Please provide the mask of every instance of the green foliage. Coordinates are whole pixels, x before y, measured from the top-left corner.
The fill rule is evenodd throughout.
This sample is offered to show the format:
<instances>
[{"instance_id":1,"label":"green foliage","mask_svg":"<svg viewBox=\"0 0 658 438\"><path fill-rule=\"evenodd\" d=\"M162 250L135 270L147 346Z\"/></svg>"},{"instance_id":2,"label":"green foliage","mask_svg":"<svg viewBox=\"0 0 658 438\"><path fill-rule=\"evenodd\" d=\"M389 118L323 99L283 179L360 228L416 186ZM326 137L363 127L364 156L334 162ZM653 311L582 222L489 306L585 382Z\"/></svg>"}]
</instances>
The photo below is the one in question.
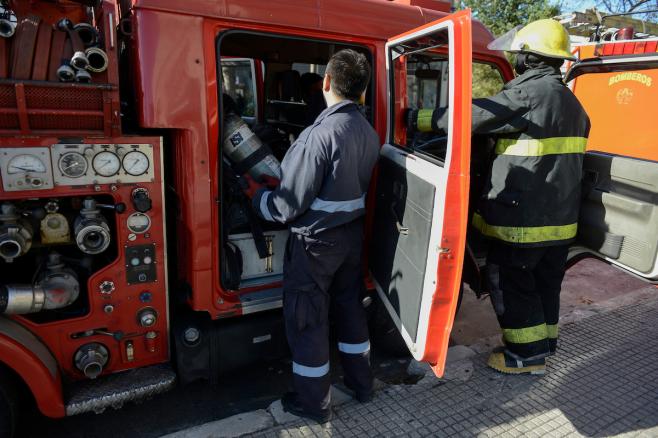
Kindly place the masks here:
<instances>
[{"instance_id":1,"label":"green foliage","mask_svg":"<svg viewBox=\"0 0 658 438\"><path fill-rule=\"evenodd\" d=\"M473 63L472 92L472 98L480 98L492 96L500 92L504 84L501 76L498 70L490 65L479 63Z\"/></svg>"},{"instance_id":2,"label":"green foliage","mask_svg":"<svg viewBox=\"0 0 658 438\"><path fill-rule=\"evenodd\" d=\"M472 8L475 18L484 24L494 35L499 36L519 25L523 25L538 19L548 18L561 14L561 0L461 0L461 8ZM502 79L496 70L483 65L474 65L473 76L473 98L486 97L497 93L502 87Z\"/></svg>"},{"instance_id":3,"label":"green foliage","mask_svg":"<svg viewBox=\"0 0 658 438\"><path fill-rule=\"evenodd\" d=\"M461 0L461 8L472 8L475 18L479 20L497 36L499 36L518 25L522 24L526 24L532 21L544 18L549 18L560 14L561 4L548 0Z\"/></svg>"}]
</instances>

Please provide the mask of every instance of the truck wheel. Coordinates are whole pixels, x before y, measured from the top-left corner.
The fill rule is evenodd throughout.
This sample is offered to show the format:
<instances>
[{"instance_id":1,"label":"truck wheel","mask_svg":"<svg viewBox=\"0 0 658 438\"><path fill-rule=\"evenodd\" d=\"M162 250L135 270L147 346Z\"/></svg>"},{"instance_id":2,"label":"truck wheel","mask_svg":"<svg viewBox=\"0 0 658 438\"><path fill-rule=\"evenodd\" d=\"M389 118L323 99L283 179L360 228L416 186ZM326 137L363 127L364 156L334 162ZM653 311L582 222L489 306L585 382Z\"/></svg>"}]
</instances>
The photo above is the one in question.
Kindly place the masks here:
<instances>
[{"instance_id":1,"label":"truck wheel","mask_svg":"<svg viewBox=\"0 0 658 438\"><path fill-rule=\"evenodd\" d=\"M19 402L16 382L12 381L15 377L0 367L0 436L10 438L14 437L19 411Z\"/></svg>"}]
</instances>

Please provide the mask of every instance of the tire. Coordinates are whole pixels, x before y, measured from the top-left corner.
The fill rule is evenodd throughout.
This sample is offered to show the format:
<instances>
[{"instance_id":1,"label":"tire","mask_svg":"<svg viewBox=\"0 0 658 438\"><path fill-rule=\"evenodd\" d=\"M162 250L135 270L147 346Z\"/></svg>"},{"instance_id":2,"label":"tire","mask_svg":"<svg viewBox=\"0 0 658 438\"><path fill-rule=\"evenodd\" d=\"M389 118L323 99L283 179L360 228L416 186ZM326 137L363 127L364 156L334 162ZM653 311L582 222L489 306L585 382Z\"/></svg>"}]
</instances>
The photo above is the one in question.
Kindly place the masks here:
<instances>
[{"instance_id":1,"label":"tire","mask_svg":"<svg viewBox=\"0 0 658 438\"><path fill-rule=\"evenodd\" d=\"M15 436L17 421L20 410L20 406L17 387L16 377L4 369L0 366L0 437L4 437L11 438Z\"/></svg>"}]
</instances>

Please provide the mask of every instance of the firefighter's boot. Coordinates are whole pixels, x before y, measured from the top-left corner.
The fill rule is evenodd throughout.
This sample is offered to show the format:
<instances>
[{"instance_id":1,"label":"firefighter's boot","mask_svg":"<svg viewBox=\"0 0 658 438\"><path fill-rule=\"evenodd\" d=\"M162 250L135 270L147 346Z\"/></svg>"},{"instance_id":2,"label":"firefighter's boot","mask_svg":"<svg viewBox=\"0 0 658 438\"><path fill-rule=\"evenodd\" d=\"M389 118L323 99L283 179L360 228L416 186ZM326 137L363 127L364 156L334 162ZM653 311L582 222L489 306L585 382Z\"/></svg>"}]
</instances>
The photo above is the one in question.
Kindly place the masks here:
<instances>
[{"instance_id":1,"label":"firefighter's boot","mask_svg":"<svg viewBox=\"0 0 658 438\"><path fill-rule=\"evenodd\" d=\"M546 366L545 357L533 358L521 358L505 349L501 348L493 351L488 360L487 365L491 368L502 373L509 374L522 374L543 375L546 371Z\"/></svg>"}]
</instances>

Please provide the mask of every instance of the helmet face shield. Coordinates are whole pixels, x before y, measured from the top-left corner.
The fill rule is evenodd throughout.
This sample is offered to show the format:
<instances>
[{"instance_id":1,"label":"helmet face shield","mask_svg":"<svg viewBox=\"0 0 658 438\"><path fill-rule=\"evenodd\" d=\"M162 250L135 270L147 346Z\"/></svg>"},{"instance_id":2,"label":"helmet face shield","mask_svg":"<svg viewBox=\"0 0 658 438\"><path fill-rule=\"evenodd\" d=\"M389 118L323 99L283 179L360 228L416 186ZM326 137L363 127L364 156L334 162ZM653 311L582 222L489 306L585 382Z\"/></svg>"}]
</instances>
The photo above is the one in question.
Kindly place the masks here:
<instances>
[{"instance_id":1,"label":"helmet face shield","mask_svg":"<svg viewBox=\"0 0 658 438\"><path fill-rule=\"evenodd\" d=\"M501 51L516 52L520 51L523 47L512 47L516 40L518 46L517 33L525 26L521 25L518 25L493 41L487 45L487 49Z\"/></svg>"}]
</instances>

